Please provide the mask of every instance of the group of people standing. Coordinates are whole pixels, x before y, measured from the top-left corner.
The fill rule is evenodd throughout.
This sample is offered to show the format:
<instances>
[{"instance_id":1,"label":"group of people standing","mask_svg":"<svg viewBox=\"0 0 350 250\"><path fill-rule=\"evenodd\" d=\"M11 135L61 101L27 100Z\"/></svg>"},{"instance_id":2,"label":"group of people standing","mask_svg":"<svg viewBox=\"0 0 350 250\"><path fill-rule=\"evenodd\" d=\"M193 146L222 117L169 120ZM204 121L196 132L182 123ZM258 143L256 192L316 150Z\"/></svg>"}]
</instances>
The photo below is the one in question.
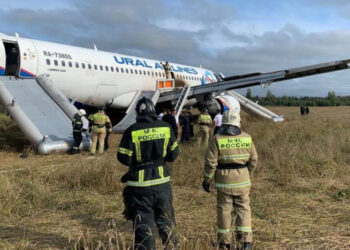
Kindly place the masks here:
<instances>
[{"instance_id":1,"label":"group of people standing","mask_svg":"<svg viewBox=\"0 0 350 250\"><path fill-rule=\"evenodd\" d=\"M167 120L167 114L170 120L169 112L162 115L160 120L157 116L153 102L146 98L141 98L136 105L137 121L127 129L123 135L118 150L117 157L120 162L128 167L128 171L121 177L121 182L126 183L123 195L125 208L124 213L125 218L132 221L135 235L134 242L134 249L155 249L155 226L157 226L162 243L165 249L177 249L178 243L175 228L175 217L170 179L170 169L167 163L175 160L179 154L178 142L172 125ZM241 245L239 249L247 250L252 249L252 239L251 216L249 195L251 183L250 174L257 165L257 154L251 136L240 129L240 114L231 109L223 113L221 126L211 140L205 158L202 187L206 192L210 192L211 183L214 179L217 191L217 212L218 248L223 249L235 249L231 244L232 226L235 222L235 233L238 241ZM212 120L207 110L203 109L198 121L200 128L198 134L203 133L203 138L207 139L207 132L212 125ZM184 114L185 124L189 118ZM176 122L175 116L170 121Z\"/></svg>"},{"instance_id":2,"label":"group of people standing","mask_svg":"<svg viewBox=\"0 0 350 250\"><path fill-rule=\"evenodd\" d=\"M198 145L207 145L209 141L211 128L214 126L214 135L221 126L222 120L222 115L220 111L218 111L214 119L214 121L208 113L208 109L204 106L201 110L201 113L196 121L192 113L192 106L189 106L185 111L184 109L179 117L177 117L176 110L164 109L158 116L158 120L163 120L170 124L174 132L176 138L178 138L179 130L181 126L181 142L187 142L194 138L195 138L194 127L195 124L199 125L196 137Z\"/></svg>"},{"instance_id":3,"label":"group of people standing","mask_svg":"<svg viewBox=\"0 0 350 250\"><path fill-rule=\"evenodd\" d=\"M88 131L91 133L92 141L90 148L90 154L93 155L96 153L96 148L98 148L98 153L102 155L104 151L108 149L109 146L108 141L109 136L112 131L112 125L109 117L105 113L105 107L100 107L96 113L89 115L87 124L85 123L83 118L86 114L86 111L84 109L80 109L74 116L72 120L73 134L73 144L71 150L71 154L76 154L80 152L79 148L81 143L83 139L83 133L87 133Z\"/></svg>"},{"instance_id":4,"label":"group of people standing","mask_svg":"<svg viewBox=\"0 0 350 250\"><path fill-rule=\"evenodd\" d=\"M300 113L302 116L307 115L310 113L309 107L307 106L304 107L303 105L301 106L300 107Z\"/></svg>"}]
</instances>

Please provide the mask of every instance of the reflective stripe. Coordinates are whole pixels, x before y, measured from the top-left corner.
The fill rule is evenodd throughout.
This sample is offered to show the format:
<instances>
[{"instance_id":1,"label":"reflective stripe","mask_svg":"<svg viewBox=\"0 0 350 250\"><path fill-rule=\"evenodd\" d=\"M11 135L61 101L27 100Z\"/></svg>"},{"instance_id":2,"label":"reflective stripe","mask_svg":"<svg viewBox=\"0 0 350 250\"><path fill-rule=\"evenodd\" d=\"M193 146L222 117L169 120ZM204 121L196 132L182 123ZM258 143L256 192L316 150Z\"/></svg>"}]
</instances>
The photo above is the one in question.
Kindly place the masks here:
<instances>
[{"instance_id":1,"label":"reflective stripe","mask_svg":"<svg viewBox=\"0 0 350 250\"><path fill-rule=\"evenodd\" d=\"M243 227L237 226L236 229L237 231L244 232L252 232L252 228L250 227Z\"/></svg>"},{"instance_id":2,"label":"reflective stripe","mask_svg":"<svg viewBox=\"0 0 350 250\"><path fill-rule=\"evenodd\" d=\"M158 127L154 128L151 128L138 130L132 131L132 141L133 143L138 142L155 140L160 139L165 139L170 138L170 127Z\"/></svg>"},{"instance_id":3,"label":"reflective stripe","mask_svg":"<svg viewBox=\"0 0 350 250\"><path fill-rule=\"evenodd\" d=\"M230 229L225 229L217 228L218 232L218 233L225 234L229 233L230 231Z\"/></svg>"},{"instance_id":4,"label":"reflective stripe","mask_svg":"<svg viewBox=\"0 0 350 250\"><path fill-rule=\"evenodd\" d=\"M141 183L145 182L144 181L144 170L139 170L138 174L139 174L138 178L138 182Z\"/></svg>"},{"instance_id":5,"label":"reflective stripe","mask_svg":"<svg viewBox=\"0 0 350 250\"><path fill-rule=\"evenodd\" d=\"M178 142L176 140L172 145L170 149L172 151L178 146Z\"/></svg>"},{"instance_id":6,"label":"reflective stripe","mask_svg":"<svg viewBox=\"0 0 350 250\"><path fill-rule=\"evenodd\" d=\"M167 177L153 180L152 180L141 182L143 183L136 181L129 181L127 182L128 186L141 187L146 187L151 186L158 185L169 182L170 180L170 176Z\"/></svg>"},{"instance_id":7,"label":"reflective stripe","mask_svg":"<svg viewBox=\"0 0 350 250\"><path fill-rule=\"evenodd\" d=\"M80 147L77 147L73 146L73 149L78 149Z\"/></svg>"},{"instance_id":8,"label":"reflective stripe","mask_svg":"<svg viewBox=\"0 0 350 250\"><path fill-rule=\"evenodd\" d=\"M241 159L248 159L250 158L250 154L239 154L235 155L219 155L219 160L226 160Z\"/></svg>"},{"instance_id":9,"label":"reflective stripe","mask_svg":"<svg viewBox=\"0 0 350 250\"><path fill-rule=\"evenodd\" d=\"M121 146L118 150L119 153L124 154L130 156L132 156L133 153L134 152L125 148L121 148Z\"/></svg>"},{"instance_id":10,"label":"reflective stripe","mask_svg":"<svg viewBox=\"0 0 350 250\"><path fill-rule=\"evenodd\" d=\"M251 185L251 181L249 179L248 181L237 183L224 184L222 183L215 183L215 187L220 188L235 188L246 187Z\"/></svg>"},{"instance_id":11,"label":"reflective stripe","mask_svg":"<svg viewBox=\"0 0 350 250\"><path fill-rule=\"evenodd\" d=\"M73 132L83 132L80 130L73 130Z\"/></svg>"},{"instance_id":12,"label":"reflective stripe","mask_svg":"<svg viewBox=\"0 0 350 250\"><path fill-rule=\"evenodd\" d=\"M166 157L168 144L169 144L169 138L167 138L164 140L163 151L163 157Z\"/></svg>"},{"instance_id":13,"label":"reflective stripe","mask_svg":"<svg viewBox=\"0 0 350 250\"><path fill-rule=\"evenodd\" d=\"M159 166L158 169L159 176L162 178L164 178L164 171L163 166Z\"/></svg>"},{"instance_id":14,"label":"reflective stripe","mask_svg":"<svg viewBox=\"0 0 350 250\"><path fill-rule=\"evenodd\" d=\"M218 144L219 150L231 149L246 148L251 148L252 144L252 138L250 137L232 137L230 138L224 138L218 139Z\"/></svg>"},{"instance_id":15,"label":"reflective stripe","mask_svg":"<svg viewBox=\"0 0 350 250\"><path fill-rule=\"evenodd\" d=\"M136 156L137 162L141 162L142 161L141 156L141 148L139 140L138 142L135 142L135 143Z\"/></svg>"},{"instance_id":16,"label":"reflective stripe","mask_svg":"<svg viewBox=\"0 0 350 250\"><path fill-rule=\"evenodd\" d=\"M205 172L204 171L204 176L210 178L211 178L215 175L213 174L215 173L209 174Z\"/></svg>"},{"instance_id":17,"label":"reflective stripe","mask_svg":"<svg viewBox=\"0 0 350 250\"><path fill-rule=\"evenodd\" d=\"M75 124L82 124L82 122L76 121L75 120Z\"/></svg>"}]
</instances>

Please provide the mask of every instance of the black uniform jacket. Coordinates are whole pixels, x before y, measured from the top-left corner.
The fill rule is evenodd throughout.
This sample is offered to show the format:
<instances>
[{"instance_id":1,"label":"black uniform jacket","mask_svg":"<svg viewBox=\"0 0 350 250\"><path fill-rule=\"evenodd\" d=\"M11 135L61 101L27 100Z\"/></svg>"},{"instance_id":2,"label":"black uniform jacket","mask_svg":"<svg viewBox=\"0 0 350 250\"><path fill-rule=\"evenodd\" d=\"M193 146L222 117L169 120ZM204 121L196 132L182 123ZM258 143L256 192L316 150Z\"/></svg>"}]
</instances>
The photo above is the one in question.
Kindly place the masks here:
<instances>
[{"instance_id":1,"label":"black uniform jacket","mask_svg":"<svg viewBox=\"0 0 350 250\"><path fill-rule=\"evenodd\" d=\"M139 119L136 123L130 126L124 133L118 150L117 157L121 163L129 167L127 182L128 186L144 190L156 190L162 186L169 185L170 177L170 170L166 163L174 161L179 153L178 144L171 126L166 122L155 119Z\"/></svg>"}]
</instances>

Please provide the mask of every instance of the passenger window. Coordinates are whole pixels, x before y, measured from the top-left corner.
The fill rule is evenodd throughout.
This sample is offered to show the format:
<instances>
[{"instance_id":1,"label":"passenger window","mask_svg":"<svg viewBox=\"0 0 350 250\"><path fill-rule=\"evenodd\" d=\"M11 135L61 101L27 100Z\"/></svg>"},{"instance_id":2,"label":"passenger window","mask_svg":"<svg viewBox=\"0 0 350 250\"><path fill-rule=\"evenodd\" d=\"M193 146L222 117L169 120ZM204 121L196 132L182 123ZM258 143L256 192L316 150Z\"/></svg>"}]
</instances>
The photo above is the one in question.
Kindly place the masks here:
<instances>
[{"instance_id":1,"label":"passenger window","mask_svg":"<svg viewBox=\"0 0 350 250\"><path fill-rule=\"evenodd\" d=\"M92 70L90 69L92 69L91 64L88 64L88 69Z\"/></svg>"},{"instance_id":2,"label":"passenger window","mask_svg":"<svg viewBox=\"0 0 350 250\"><path fill-rule=\"evenodd\" d=\"M152 70L152 76L154 76L154 72Z\"/></svg>"},{"instance_id":3,"label":"passenger window","mask_svg":"<svg viewBox=\"0 0 350 250\"><path fill-rule=\"evenodd\" d=\"M124 69L122 68L120 69L121 73L124 73Z\"/></svg>"},{"instance_id":4,"label":"passenger window","mask_svg":"<svg viewBox=\"0 0 350 250\"><path fill-rule=\"evenodd\" d=\"M114 72L114 68L111 66L110 68L112 72Z\"/></svg>"},{"instance_id":5,"label":"passenger window","mask_svg":"<svg viewBox=\"0 0 350 250\"><path fill-rule=\"evenodd\" d=\"M97 70L98 69L97 65L94 65L94 69Z\"/></svg>"},{"instance_id":6,"label":"passenger window","mask_svg":"<svg viewBox=\"0 0 350 250\"><path fill-rule=\"evenodd\" d=\"M82 63L82 68L85 69L85 65L86 64Z\"/></svg>"},{"instance_id":7,"label":"passenger window","mask_svg":"<svg viewBox=\"0 0 350 250\"><path fill-rule=\"evenodd\" d=\"M100 71L103 71L103 67L104 66L100 65Z\"/></svg>"},{"instance_id":8,"label":"passenger window","mask_svg":"<svg viewBox=\"0 0 350 250\"><path fill-rule=\"evenodd\" d=\"M66 64L65 65L65 61L61 61L61 64L64 68Z\"/></svg>"},{"instance_id":9,"label":"passenger window","mask_svg":"<svg viewBox=\"0 0 350 250\"><path fill-rule=\"evenodd\" d=\"M147 71L148 76L150 76L150 71Z\"/></svg>"},{"instance_id":10,"label":"passenger window","mask_svg":"<svg viewBox=\"0 0 350 250\"><path fill-rule=\"evenodd\" d=\"M50 63L50 59L46 59L46 64L49 65L50 65L51 61Z\"/></svg>"},{"instance_id":11,"label":"passenger window","mask_svg":"<svg viewBox=\"0 0 350 250\"><path fill-rule=\"evenodd\" d=\"M116 72L119 72L119 68L117 66L116 68Z\"/></svg>"},{"instance_id":12,"label":"passenger window","mask_svg":"<svg viewBox=\"0 0 350 250\"><path fill-rule=\"evenodd\" d=\"M135 74L138 74L138 72L139 71L135 70Z\"/></svg>"},{"instance_id":13,"label":"passenger window","mask_svg":"<svg viewBox=\"0 0 350 250\"><path fill-rule=\"evenodd\" d=\"M69 67L72 67L73 65L71 61L68 62Z\"/></svg>"},{"instance_id":14,"label":"passenger window","mask_svg":"<svg viewBox=\"0 0 350 250\"><path fill-rule=\"evenodd\" d=\"M108 71L109 70L108 66L105 66L105 70Z\"/></svg>"},{"instance_id":15,"label":"passenger window","mask_svg":"<svg viewBox=\"0 0 350 250\"><path fill-rule=\"evenodd\" d=\"M139 70L139 74L141 75L142 74L142 70Z\"/></svg>"},{"instance_id":16,"label":"passenger window","mask_svg":"<svg viewBox=\"0 0 350 250\"><path fill-rule=\"evenodd\" d=\"M133 69L130 69L130 73L133 74Z\"/></svg>"},{"instance_id":17,"label":"passenger window","mask_svg":"<svg viewBox=\"0 0 350 250\"><path fill-rule=\"evenodd\" d=\"M58 61L56 60L54 60L54 63L57 67L58 65Z\"/></svg>"},{"instance_id":18,"label":"passenger window","mask_svg":"<svg viewBox=\"0 0 350 250\"><path fill-rule=\"evenodd\" d=\"M146 71L143 71L143 74L146 75Z\"/></svg>"},{"instance_id":19,"label":"passenger window","mask_svg":"<svg viewBox=\"0 0 350 250\"><path fill-rule=\"evenodd\" d=\"M128 73L129 73L128 69L125 69L125 72Z\"/></svg>"},{"instance_id":20,"label":"passenger window","mask_svg":"<svg viewBox=\"0 0 350 250\"><path fill-rule=\"evenodd\" d=\"M79 68L79 63L77 61L75 64L76 69L77 68Z\"/></svg>"}]
</instances>

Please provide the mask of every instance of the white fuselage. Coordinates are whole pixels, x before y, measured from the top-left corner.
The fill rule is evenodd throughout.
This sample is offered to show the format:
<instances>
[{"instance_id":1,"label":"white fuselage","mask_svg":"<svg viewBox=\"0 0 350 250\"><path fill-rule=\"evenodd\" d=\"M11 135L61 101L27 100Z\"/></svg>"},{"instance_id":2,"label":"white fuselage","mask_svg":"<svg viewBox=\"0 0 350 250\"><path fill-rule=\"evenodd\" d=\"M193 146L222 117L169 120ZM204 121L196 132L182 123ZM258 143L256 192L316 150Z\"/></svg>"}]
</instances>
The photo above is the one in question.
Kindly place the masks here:
<instances>
[{"instance_id":1,"label":"white fuselage","mask_svg":"<svg viewBox=\"0 0 350 250\"><path fill-rule=\"evenodd\" d=\"M157 86L157 80L165 79L165 72L160 61L125 55L71 46L11 36L0 35L0 75L12 75L7 72L6 67L14 67L9 65L9 60L5 59L12 56L9 53L17 46L18 55L17 62L18 67L14 75L25 78L31 78L43 74L49 74L55 86L59 89L69 98L86 105L97 106L104 105L111 102L114 108L127 108L137 91L144 90L155 90ZM172 74L175 80L180 80L185 83L193 86L217 81L213 71L207 69L172 63L170 62Z\"/></svg>"}]
</instances>

